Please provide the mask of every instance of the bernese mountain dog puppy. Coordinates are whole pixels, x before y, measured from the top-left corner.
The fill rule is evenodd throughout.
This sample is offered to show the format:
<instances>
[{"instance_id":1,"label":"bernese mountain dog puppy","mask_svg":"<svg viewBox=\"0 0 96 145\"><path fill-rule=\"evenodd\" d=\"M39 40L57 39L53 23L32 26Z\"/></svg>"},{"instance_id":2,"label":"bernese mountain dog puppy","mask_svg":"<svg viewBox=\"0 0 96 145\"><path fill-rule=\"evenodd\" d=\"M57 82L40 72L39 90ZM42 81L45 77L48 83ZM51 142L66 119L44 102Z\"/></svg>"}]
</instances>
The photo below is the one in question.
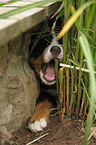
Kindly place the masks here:
<instances>
[{"instance_id":1,"label":"bernese mountain dog puppy","mask_svg":"<svg viewBox=\"0 0 96 145\"><path fill-rule=\"evenodd\" d=\"M47 127L47 125L49 118L50 114L50 110L52 107L52 106L56 105L56 81L55 64L55 59L58 59L58 61L62 61L63 59L63 49L62 47L56 39L56 36L54 31L52 29L51 33L52 34L47 36L50 37L51 40L45 39L47 40L43 40L46 41L47 45L45 48L42 48L43 43L45 44L45 42L43 42L40 39L39 45L36 46L35 50L36 56L37 54L36 58L32 57L31 56L30 63L33 68L34 68L36 76L40 78L41 82L40 83L40 94L38 99L37 100L35 110L33 115L29 121L28 126L29 129L33 132L43 131L43 129ZM42 55L38 56L40 49L45 50L40 54ZM34 51L33 54L34 56ZM39 48L40 46L41 48Z\"/></svg>"}]
</instances>

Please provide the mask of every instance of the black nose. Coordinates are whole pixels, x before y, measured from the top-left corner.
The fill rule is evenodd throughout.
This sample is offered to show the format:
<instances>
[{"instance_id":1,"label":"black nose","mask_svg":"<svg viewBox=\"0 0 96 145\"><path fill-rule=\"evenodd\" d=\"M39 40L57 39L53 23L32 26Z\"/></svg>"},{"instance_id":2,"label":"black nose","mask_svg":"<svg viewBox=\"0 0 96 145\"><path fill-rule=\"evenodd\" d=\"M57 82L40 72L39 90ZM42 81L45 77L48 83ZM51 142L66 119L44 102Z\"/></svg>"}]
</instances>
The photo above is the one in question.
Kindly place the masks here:
<instances>
[{"instance_id":1,"label":"black nose","mask_svg":"<svg viewBox=\"0 0 96 145\"><path fill-rule=\"evenodd\" d=\"M60 47L56 46L53 46L50 51L51 51L52 55L56 57L57 56L59 55L61 51Z\"/></svg>"}]
</instances>

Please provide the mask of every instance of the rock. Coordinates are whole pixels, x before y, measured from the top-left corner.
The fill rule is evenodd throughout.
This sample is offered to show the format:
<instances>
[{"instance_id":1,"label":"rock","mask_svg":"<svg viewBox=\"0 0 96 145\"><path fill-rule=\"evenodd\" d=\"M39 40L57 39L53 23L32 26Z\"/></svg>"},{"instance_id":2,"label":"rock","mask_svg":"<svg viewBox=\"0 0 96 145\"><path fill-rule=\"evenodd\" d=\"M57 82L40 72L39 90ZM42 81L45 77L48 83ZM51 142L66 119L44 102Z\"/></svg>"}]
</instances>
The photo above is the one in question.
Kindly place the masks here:
<instances>
[{"instance_id":1,"label":"rock","mask_svg":"<svg viewBox=\"0 0 96 145\"><path fill-rule=\"evenodd\" d=\"M36 99L38 95L39 91L39 89L38 84L33 71L29 66L27 62L28 52L29 51L25 49L28 44L25 44L24 51L25 54L24 55L23 66L22 63L22 54L20 49L22 49L20 44L21 36L20 37L20 38L16 39L17 41L14 40L14 42L10 47L6 45L2 47L2 52L0 55L0 134L2 142L5 140L9 139L12 135L12 133L16 131L22 126L23 122L31 116L34 110ZM16 43L15 46L17 48L14 48L14 43ZM9 50L10 48L10 52ZM4 53L5 51L5 55Z\"/></svg>"}]
</instances>

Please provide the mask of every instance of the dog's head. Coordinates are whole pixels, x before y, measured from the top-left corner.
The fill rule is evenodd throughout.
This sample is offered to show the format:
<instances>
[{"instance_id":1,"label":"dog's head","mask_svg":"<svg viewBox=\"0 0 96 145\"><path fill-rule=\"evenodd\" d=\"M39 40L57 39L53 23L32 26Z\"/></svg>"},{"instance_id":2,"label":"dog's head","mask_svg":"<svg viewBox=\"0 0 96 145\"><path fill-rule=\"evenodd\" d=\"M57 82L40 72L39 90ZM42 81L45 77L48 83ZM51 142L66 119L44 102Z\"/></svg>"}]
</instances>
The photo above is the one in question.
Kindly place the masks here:
<instances>
[{"instance_id":1,"label":"dog's head","mask_svg":"<svg viewBox=\"0 0 96 145\"><path fill-rule=\"evenodd\" d=\"M61 45L59 43L56 38L55 31L54 33L55 28L60 28L61 21L60 17L59 19L55 21L55 17L54 19L50 19L49 17L48 24L48 25L51 31L51 33L48 32L45 36L45 32L44 34L44 38L42 37L38 43L36 47L32 53L33 55L33 57L31 57L30 61L32 65L35 69L36 75L39 76L39 77L43 83L47 85L51 85L55 84L56 80L55 65L55 59L59 59L57 60L62 61L63 59L63 49ZM38 56L39 54L39 58Z\"/></svg>"},{"instance_id":2,"label":"dog's head","mask_svg":"<svg viewBox=\"0 0 96 145\"><path fill-rule=\"evenodd\" d=\"M44 50L43 55L43 59L44 61L42 67L40 71L40 77L43 83L47 85L51 85L55 84L56 80L55 65L55 59L62 60L63 58L63 49L59 43L57 41L55 36L54 34L51 44Z\"/></svg>"},{"instance_id":3,"label":"dog's head","mask_svg":"<svg viewBox=\"0 0 96 145\"><path fill-rule=\"evenodd\" d=\"M55 65L55 59L62 60L63 58L63 49L56 39L56 37L54 33L53 35L52 42L47 46L41 55L37 58L36 59L32 58L31 57L31 62L35 69L35 71L40 77L40 78L44 84L48 85L52 85L55 84L56 80ZM37 50L37 54L38 52L40 50Z\"/></svg>"}]
</instances>

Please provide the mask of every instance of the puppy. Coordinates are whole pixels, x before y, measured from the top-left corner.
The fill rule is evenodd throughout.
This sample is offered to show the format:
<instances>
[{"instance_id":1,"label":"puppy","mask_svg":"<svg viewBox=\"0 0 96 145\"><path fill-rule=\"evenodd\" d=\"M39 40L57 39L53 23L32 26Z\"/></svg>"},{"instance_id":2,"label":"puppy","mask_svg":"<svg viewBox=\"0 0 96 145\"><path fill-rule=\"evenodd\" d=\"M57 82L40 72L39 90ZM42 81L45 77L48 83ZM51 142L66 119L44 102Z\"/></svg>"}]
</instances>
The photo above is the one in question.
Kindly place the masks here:
<instances>
[{"instance_id":1,"label":"puppy","mask_svg":"<svg viewBox=\"0 0 96 145\"><path fill-rule=\"evenodd\" d=\"M38 100L37 101L34 113L32 117L29 122L28 127L32 132L44 131L42 130L45 128L46 128L48 123L50 112L51 107L55 104L56 104L56 90L55 85L56 81L55 64L55 59L58 59L58 61L62 61L63 57L63 49L56 39L56 35L55 35L54 31L51 32L52 36L52 39L50 43L45 49L40 56L35 59L36 58L31 58L30 61L35 70L36 76L38 76L40 78L41 82L40 86L41 92ZM53 89L54 87L55 89L55 90ZM39 51L38 49L37 51ZM41 45L42 47L42 44ZM44 87L41 87L42 86Z\"/></svg>"}]
</instances>

